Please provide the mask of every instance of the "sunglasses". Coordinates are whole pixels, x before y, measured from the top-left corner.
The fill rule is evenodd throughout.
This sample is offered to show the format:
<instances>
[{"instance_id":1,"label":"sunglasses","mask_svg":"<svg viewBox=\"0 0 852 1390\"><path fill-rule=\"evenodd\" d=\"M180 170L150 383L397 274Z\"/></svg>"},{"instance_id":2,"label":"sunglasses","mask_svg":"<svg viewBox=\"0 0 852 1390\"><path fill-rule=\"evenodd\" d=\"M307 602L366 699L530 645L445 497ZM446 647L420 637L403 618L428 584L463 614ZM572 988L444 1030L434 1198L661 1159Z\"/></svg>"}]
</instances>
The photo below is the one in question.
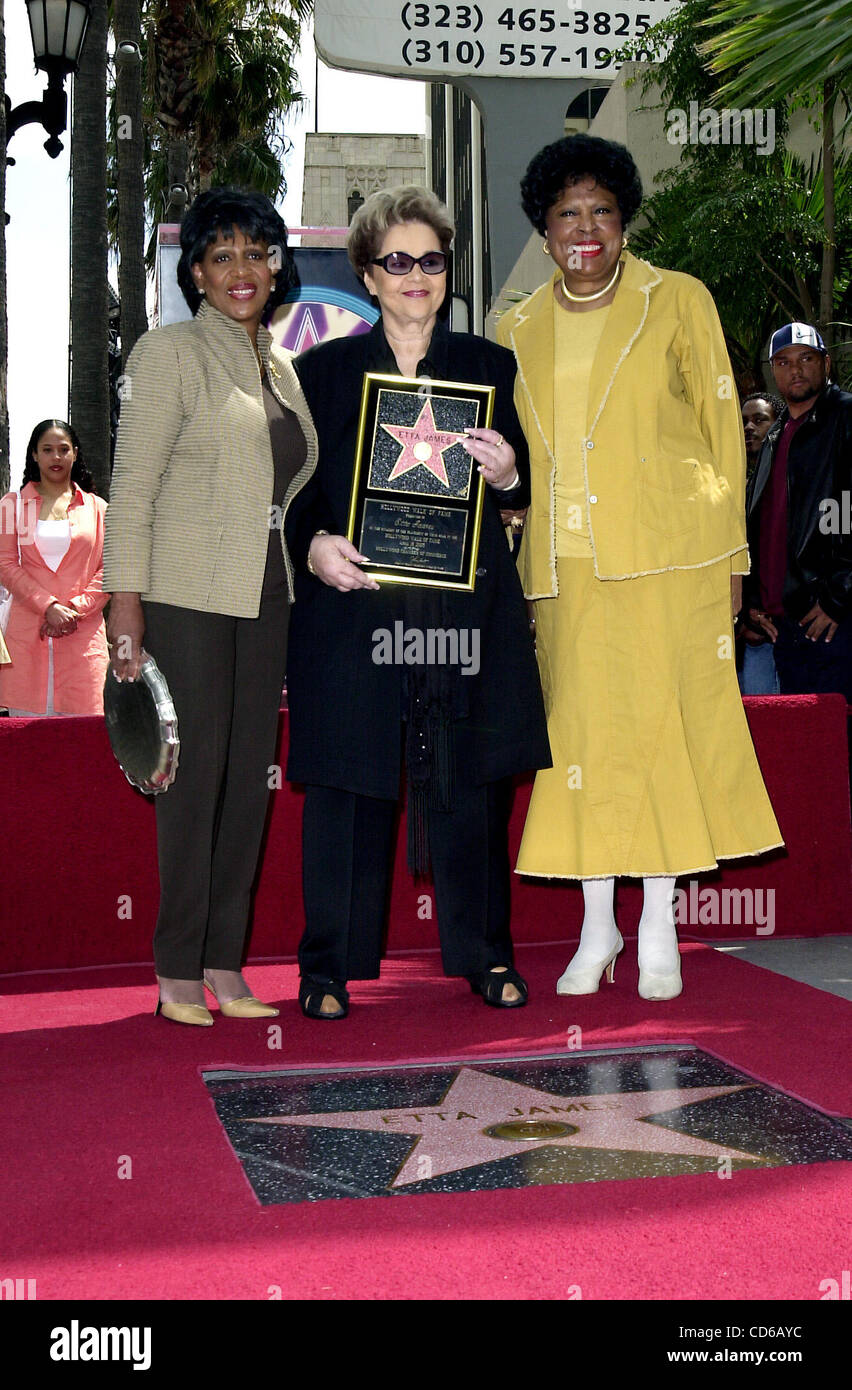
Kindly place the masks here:
<instances>
[{"instance_id":1,"label":"sunglasses","mask_svg":"<svg viewBox=\"0 0 852 1390\"><path fill-rule=\"evenodd\" d=\"M405 275L411 272L415 265L419 265L424 273L428 275L442 274L446 270L448 257L445 253L437 251L431 251L418 258L404 252L392 252L381 258L372 260L371 264L380 266L390 275Z\"/></svg>"}]
</instances>

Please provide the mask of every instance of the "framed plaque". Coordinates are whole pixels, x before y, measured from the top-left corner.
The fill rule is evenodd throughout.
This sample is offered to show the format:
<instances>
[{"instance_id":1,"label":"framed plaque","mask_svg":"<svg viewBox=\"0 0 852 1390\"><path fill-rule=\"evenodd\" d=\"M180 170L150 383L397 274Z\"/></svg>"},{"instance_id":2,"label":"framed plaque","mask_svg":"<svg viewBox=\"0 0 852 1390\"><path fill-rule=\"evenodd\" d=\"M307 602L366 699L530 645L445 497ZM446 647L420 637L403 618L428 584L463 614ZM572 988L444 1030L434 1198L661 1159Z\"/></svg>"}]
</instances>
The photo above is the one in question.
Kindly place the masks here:
<instances>
[{"instance_id":1,"label":"framed plaque","mask_svg":"<svg viewBox=\"0 0 852 1390\"><path fill-rule=\"evenodd\" d=\"M353 482L346 536L370 561L360 567L378 580L424 586L466 590L474 589L485 484L474 459L464 447L465 429L491 426L495 390L489 386L368 373L364 376Z\"/></svg>"}]
</instances>

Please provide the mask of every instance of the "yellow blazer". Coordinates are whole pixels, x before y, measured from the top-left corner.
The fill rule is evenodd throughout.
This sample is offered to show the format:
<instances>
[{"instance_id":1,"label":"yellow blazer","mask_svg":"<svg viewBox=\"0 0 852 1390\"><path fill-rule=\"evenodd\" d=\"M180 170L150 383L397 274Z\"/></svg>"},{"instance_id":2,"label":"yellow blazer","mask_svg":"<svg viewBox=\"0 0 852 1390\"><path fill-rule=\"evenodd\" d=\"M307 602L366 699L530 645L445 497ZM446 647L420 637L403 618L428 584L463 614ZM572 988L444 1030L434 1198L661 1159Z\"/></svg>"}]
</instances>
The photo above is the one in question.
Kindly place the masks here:
<instances>
[{"instance_id":1,"label":"yellow blazer","mask_svg":"<svg viewBox=\"0 0 852 1390\"><path fill-rule=\"evenodd\" d=\"M585 440L582 445L587 519L597 577L604 580L626 579L673 569L701 567L730 555L732 573L748 573L744 507L745 451L739 404L719 318L712 298L703 283L683 273L657 269L625 251L625 268L606 322L591 372ZM554 597L558 594L554 510L554 342L552 292L557 276L504 314L498 324L498 340L513 350L518 364L514 399L530 448L532 497L518 563L527 598Z\"/></svg>"}]
</instances>

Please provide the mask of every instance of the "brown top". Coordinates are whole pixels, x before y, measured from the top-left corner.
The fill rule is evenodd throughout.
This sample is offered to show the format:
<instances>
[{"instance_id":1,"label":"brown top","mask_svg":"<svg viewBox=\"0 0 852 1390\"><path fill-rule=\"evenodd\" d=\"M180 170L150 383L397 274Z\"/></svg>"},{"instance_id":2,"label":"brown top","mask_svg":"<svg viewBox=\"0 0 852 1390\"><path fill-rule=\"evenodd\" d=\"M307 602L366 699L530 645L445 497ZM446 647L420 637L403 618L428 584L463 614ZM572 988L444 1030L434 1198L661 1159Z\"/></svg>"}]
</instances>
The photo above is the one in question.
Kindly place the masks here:
<instances>
[{"instance_id":1,"label":"brown top","mask_svg":"<svg viewBox=\"0 0 852 1390\"><path fill-rule=\"evenodd\" d=\"M267 375L263 375L263 401L269 427L274 469L274 481L271 505L281 509L289 484L306 461L306 441L299 419L293 411L282 406L269 387ZM270 530L262 592L264 597L274 593L287 594L287 577L280 535L280 512L270 511Z\"/></svg>"}]
</instances>

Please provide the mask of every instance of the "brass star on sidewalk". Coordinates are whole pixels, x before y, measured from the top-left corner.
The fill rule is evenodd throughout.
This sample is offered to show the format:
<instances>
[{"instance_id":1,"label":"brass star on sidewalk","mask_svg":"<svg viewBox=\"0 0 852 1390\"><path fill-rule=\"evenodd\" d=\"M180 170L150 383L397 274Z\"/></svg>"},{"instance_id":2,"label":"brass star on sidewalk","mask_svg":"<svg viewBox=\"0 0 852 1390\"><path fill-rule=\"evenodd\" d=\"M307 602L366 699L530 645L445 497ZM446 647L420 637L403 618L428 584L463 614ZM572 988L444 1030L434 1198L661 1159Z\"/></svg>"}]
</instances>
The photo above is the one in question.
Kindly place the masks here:
<instances>
[{"instance_id":1,"label":"brass star on sidewalk","mask_svg":"<svg viewBox=\"0 0 852 1390\"><path fill-rule=\"evenodd\" d=\"M439 1106L262 1117L246 1123L375 1131L416 1136L414 1145L390 1186L397 1187L424 1180L422 1159L428 1155L430 1178L544 1147L578 1148L690 1155L763 1163L762 1157L702 1140L666 1127L643 1123L647 1117L750 1088L738 1085L564 1096L465 1067L460 1068Z\"/></svg>"},{"instance_id":2,"label":"brass star on sidewalk","mask_svg":"<svg viewBox=\"0 0 852 1390\"><path fill-rule=\"evenodd\" d=\"M450 485L443 456L444 452L464 440L463 434L438 429L435 423L431 400L427 399L414 425L410 427L382 423L381 427L398 443L403 446L403 451L397 459L388 477L389 482L421 465L448 489Z\"/></svg>"}]
</instances>

